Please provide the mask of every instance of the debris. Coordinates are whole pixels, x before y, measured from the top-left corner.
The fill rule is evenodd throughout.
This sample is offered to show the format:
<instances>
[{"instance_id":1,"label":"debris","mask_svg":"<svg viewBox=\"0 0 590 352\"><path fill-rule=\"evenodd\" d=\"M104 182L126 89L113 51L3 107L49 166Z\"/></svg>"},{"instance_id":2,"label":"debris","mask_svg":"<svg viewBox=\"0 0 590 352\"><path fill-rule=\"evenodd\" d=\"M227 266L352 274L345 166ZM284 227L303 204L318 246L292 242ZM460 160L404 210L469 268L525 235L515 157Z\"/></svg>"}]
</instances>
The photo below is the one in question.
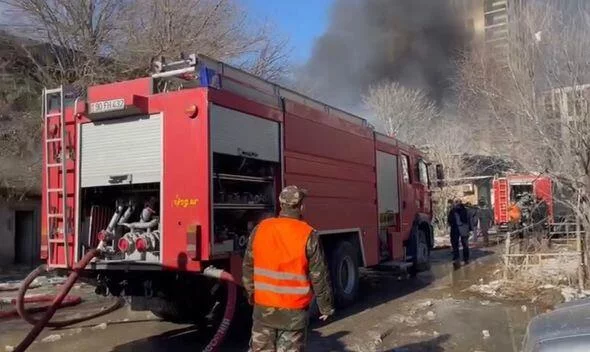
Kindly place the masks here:
<instances>
[{"instance_id":1,"label":"debris","mask_svg":"<svg viewBox=\"0 0 590 352\"><path fill-rule=\"evenodd\" d=\"M371 339L372 339L375 344L381 344L382 342L382 335L380 332L376 331L368 331L367 333Z\"/></svg>"},{"instance_id":2,"label":"debris","mask_svg":"<svg viewBox=\"0 0 590 352\"><path fill-rule=\"evenodd\" d=\"M433 331L432 335L435 337L441 336L439 335L441 334L437 331Z\"/></svg>"},{"instance_id":3,"label":"debris","mask_svg":"<svg viewBox=\"0 0 590 352\"><path fill-rule=\"evenodd\" d=\"M521 308L522 311L525 312L527 311L527 306L526 305L522 305Z\"/></svg>"},{"instance_id":4,"label":"debris","mask_svg":"<svg viewBox=\"0 0 590 352\"><path fill-rule=\"evenodd\" d=\"M577 290L571 287L562 287L561 290L561 295L562 295L565 302L569 302L573 300L578 298L580 296Z\"/></svg>"},{"instance_id":5,"label":"debris","mask_svg":"<svg viewBox=\"0 0 590 352\"><path fill-rule=\"evenodd\" d=\"M409 336L416 337L425 337L429 335L428 333L423 331L417 330L408 334Z\"/></svg>"},{"instance_id":6,"label":"debris","mask_svg":"<svg viewBox=\"0 0 590 352\"><path fill-rule=\"evenodd\" d=\"M482 294L487 296L496 297L505 297L499 291L504 283L500 280L495 280L485 284L473 285L468 288L467 291Z\"/></svg>"},{"instance_id":7,"label":"debris","mask_svg":"<svg viewBox=\"0 0 590 352\"><path fill-rule=\"evenodd\" d=\"M403 323L405 319L405 317L399 314L394 314L387 318L387 322L390 323Z\"/></svg>"},{"instance_id":8,"label":"debris","mask_svg":"<svg viewBox=\"0 0 590 352\"><path fill-rule=\"evenodd\" d=\"M419 325L420 321L411 317L406 317L404 320L404 322L408 325L406 326L414 327L418 325Z\"/></svg>"},{"instance_id":9,"label":"debris","mask_svg":"<svg viewBox=\"0 0 590 352\"><path fill-rule=\"evenodd\" d=\"M105 330L107 327L107 323L102 323L100 324L99 324L91 328L91 330Z\"/></svg>"},{"instance_id":10,"label":"debris","mask_svg":"<svg viewBox=\"0 0 590 352\"><path fill-rule=\"evenodd\" d=\"M482 334L484 339L486 339L490 337L491 336L489 330L482 330Z\"/></svg>"},{"instance_id":11,"label":"debris","mask_svg":"<svg viewBox=\"0 0 590 352\"><path fill-rule=\"evenodd\" d=\"M480 302L482 306L483 305L485 306L490 305L491 302L488 300L484 300Z\"/></svg>"},{"instance_id":12,"label":"debris","mask_svg":"<svg viewBox=\"0 0 590 352\"><path fill-rule=\"evenodd\" d=\"M52 334L42 339L41 341L45 343L54 342L59 341L62 337L62 335L58 334Z\"/></svg>"},{"instance_id":13,"label":"debris","mask_svg":"<svg viewBox=\"0 0 590 352\"><path fill-rule=\"evenodd\" d=\"M51 285L56 285L63 284L67 279L67 277L55 277L48 279L48 283Z\"/></svg>"},{"instance_id":14,"label":"debris","mask_svg":"<svg viewBox=\"0 0 590 352\"><path fill-rule=\"evenodd\" d=\"M126 322L130 321L130 319L129 318L125 318L121 321Z\"/></svg>"},{"instance_id":15,"label":"debris","mask_svg":"<svg viewBox=\"0 0 590 352\"><path fill-rule=\"evenodd\" d=\"M434 320L436 317L435 313L432 311L428 311L426 315L427 319L432 320Z\"/></svg>"},{"instance_id":16,"label":"debris","mask_svg":"<svg viewBox=\"0 0 590 352\"><path fill-rule=\"evenodd\" d=\"M429 307L431 307L433 304L434 303L430 300L429 300L416 304L416 308L419 309L423 309Z\"/></svg>"},{"instance_id":17,"label":"debris","mask_svg":"<svg viewBox=\"0 0 590 352\"><path fill-rule=\"evenodd\" d=\"M546 289L542 291L530 301L539 306L543 309L552 308L556 305L564 302L564 297L562 294L560 289L556 288Z\"/></svg>"}]
</instances>

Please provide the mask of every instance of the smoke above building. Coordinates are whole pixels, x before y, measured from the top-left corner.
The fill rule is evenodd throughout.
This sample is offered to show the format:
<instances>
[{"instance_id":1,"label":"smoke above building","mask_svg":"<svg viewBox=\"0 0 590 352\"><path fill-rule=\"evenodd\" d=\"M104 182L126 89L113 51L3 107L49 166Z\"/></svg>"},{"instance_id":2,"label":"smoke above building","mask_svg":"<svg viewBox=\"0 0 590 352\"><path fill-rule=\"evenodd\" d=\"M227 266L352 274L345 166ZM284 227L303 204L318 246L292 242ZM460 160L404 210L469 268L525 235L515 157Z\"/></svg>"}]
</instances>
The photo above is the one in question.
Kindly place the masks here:
<instances>
[{"instance_id":1,"label":"smoke above building","mask_svg":"<svg viewBox=\"0 0 590 352\"><path fill-rule=\"evenodd\" d=\"M386 80L394 80L407 87L424 89L436 102L441 103L447 95L454 69L454 59L466 41L468 33L465 29L465 20L454 11L451 0L336 0L333 6L329 25L326 33L317 40L314 46L311 57L303 68L301 78L312 83L313 95L336 106L357 111L363 96L370 85Z\"/></svg>"}]
</instances>

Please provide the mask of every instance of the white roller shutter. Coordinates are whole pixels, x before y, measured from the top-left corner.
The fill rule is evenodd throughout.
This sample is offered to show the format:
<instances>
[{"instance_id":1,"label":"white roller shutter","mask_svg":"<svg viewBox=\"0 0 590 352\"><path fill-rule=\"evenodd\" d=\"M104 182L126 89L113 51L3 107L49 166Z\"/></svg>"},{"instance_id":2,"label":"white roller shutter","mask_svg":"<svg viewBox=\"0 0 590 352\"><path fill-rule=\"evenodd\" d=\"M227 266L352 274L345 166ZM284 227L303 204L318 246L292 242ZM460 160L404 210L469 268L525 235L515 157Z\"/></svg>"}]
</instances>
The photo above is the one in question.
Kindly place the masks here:
<instances>
[{"instance_id":1,"label":"white roller shutter","mask_svg":"<svg viewBox=\"0 0 590 352\"><path fill-rule=\"evenodd\" d=\"M141 183L160 182L162 162L161 147L162 140L161 121L160 115L154 115L119 119L85 124L81 125L81 135L80 146L81 150L80 171L80 179L81 187L88 187L112 185L130 183L137 184Z\"/></svg>"},{"instance_id":2,"label":"white roller shutter","mask_svg":"<svg viewBox=\"0 0 590 352\"><path fill-rule=\"evenodd\" d=\"M275 122L212 104L210 108L211 142L213 152L237 156L241 155L261 160L279 162L280 158L279 135L279 124Z\"/></svg>"}]
</instances>

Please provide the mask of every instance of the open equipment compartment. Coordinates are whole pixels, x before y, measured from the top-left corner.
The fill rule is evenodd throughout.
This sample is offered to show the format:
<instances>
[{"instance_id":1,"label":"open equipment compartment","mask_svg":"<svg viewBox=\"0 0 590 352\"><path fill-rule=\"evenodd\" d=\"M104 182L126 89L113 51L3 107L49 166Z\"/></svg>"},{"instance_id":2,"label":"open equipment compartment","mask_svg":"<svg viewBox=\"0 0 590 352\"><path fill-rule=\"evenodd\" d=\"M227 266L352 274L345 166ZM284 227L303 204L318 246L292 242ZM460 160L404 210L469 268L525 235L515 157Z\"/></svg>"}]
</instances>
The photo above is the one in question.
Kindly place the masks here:
<instances>
[{"instance_id":1,"label":"open equipment compartment","mask_svg":"<svg viewBox=\"0 0 590 352\"><path fill-rule=\"evenodd\" d=\"M88 248L96 248L102 240L104 247L104 255L101 261L129 261L142 263L161 263L160 244L163 239L160 211L162 170L162 114L133 116L106 120L92 121L80 125L79 138L80 159L79 166L78 249L83 252Z\"/></svg>"},{"instance_id":2,"label":"open equipment compartment","mask_svg":"<svg viewBox=\"0 0 590 352\"><path fill-rule=\"evenodd\" d=\"M212 255L220 255L233 252L244 253L250 233L260 221L276 214L276 198L277 190L280 186L280 151L279 123L215 105L210 107L211 125L212 165L211 181L212 185Z\"/></svg>"}]
</instances>

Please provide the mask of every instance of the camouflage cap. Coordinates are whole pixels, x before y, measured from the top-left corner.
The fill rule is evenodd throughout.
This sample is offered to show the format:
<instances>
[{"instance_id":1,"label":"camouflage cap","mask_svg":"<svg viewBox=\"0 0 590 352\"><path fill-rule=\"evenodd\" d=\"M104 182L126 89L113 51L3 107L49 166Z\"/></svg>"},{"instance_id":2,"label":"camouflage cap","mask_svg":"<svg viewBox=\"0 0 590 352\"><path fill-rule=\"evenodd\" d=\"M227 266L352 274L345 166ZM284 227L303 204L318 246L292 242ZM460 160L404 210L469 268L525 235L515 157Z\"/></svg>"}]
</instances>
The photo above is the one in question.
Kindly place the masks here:
<instances>
[{"instance_id":1,"label":"camouflage cap","mask_svg":"<svg viewBox=\"0 0 590 352\"><path fill-rule=\"evenodd\" d=\"M299 205L303 200L307 194L307 190L298 187L293 185L285 187L281 192L279 196L279 202L283 205L291 206L291 207Z\"/></svg>"}]
</instances>

